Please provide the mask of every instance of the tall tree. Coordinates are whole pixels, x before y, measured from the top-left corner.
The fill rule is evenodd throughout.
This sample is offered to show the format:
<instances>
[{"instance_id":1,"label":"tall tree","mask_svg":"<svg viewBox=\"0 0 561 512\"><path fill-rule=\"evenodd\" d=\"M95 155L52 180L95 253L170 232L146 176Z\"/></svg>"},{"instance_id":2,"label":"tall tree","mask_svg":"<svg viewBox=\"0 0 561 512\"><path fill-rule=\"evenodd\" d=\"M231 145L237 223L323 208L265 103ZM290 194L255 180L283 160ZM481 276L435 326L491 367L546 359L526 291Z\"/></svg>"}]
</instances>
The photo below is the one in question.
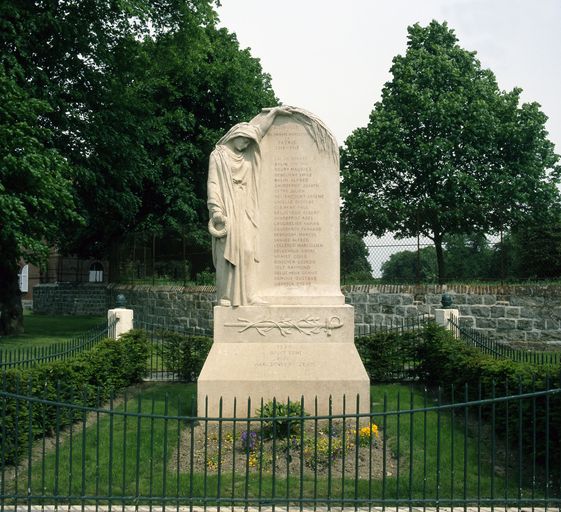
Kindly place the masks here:
<instances>
[{"instance_id":1,"label":"tall tree","mask_svg":"<svg viewBox=\"0 0 561 512\"><path fill-rule=\"evenodd\" d=\"M433 21L426 28L416 24L408 28L407 53L395 57L391 70L393 77L383 88L381 101L376 103L366 127L355 130L347 140L342 155L342 175L343 216L350 225L364 234L393 231L400 237L423 235L429 237L435 244L440 281L445 279L444 236L455 234L490 233L507 227L533 210L545 209L560 198L554 183L559 182L560 168L552 143L547 139L546 118L537 103L520 104L520 89L502 93L491 70L482 68L474 53L461 48L453 31L446 24Z\"/></svg>"},{"instance_id":2,"label":"tall tree","mask_svg":"<svg viewBox=\"0 0 561 512\"><path fill-rule=\"evenodd\" d=\"M561 208L552 208L537 218L533 217L525 222L514 226L510 234L510 249L512 256L515 276L524 279L548 279L561 277Z\"/></svg>"},{"instance_id":3,"label":"tall tree","mask_svg":"<svg viewBox=\"0 0 561 512\"><path fill-rule=\"evenodd\" d=\"M418 251L401 251L393 254L381 265L382 276L382 280L388 282L410 283L427 282L434 282L436 278L436 257L434 247L430 246L422 248Z\"/></svg>"},{"instance_id":4,"label":"tall tree","mask_svg":"<svg viewBox=\"0 0 561 512\"><path fill-rule=\"evenodd\" d=\"M485 235L480 233L473 235L450 235L445 238L445 259L448 278L460 280L465 279L471 280L476 279L496 278L496 279L501 277L500 273L493 273L493 252Z\"/></svg>"},{"instance_id":5,"label":"tall tree","mask_svg":"<svg viewBox=\"0 0 561 512\"><path fill-rule=\"evenodd\" d=\"M346 282L354 277L370 279L372 276L372 268L368 260L369 252L363 238L358 234L342 230L340 237L340 270L342 282Z\"/></svg>"},{"instance_id":6,"label":"tall tree","mask_svg":"<svg viewBox=\"0 0 561 512\"><path fill-rule=\"evenodd\" d=\"M0 21L4 29L0 37L0 49L8 61L18 63L26 75L21 85L37 97L49 102L51 110L40 122L52 129L52 142L75 172L75 196L85 223L81 229L67 231L61 249L84 256L112 257L126 237L135 232L160 234L167 230L184 235L188 245L187 251L202 252L210 250L204 232L206 210L205 203L206 159L219 135L236 122L255 114L264 106L276 103L268 75L262 72L259 62L239 46L234 35L216 28L217 17L211 0L126 0L116 3L110 0L67 0L56 2L14 2L0 8Z\"/></svg>"},{"instance_id":7,"label":"tall tree","mask_svg":"<svg viewBox=\"0 0 561 512\"><path fill-rule=\"evenodd\" d=\"M76 213L72 193L70 168L64 158L54 149L49 147L51 134L48 130L38 127L38 118L48 113L48 104L30 97L18 86L17 79L6 72L4 65L0 63L0 335L20 332L24 328L18 277L18 270L22 260L39 264L47 257L50 244L57 243L64 224L75 224L80 220Z\"/></svg>"}]
</instances>

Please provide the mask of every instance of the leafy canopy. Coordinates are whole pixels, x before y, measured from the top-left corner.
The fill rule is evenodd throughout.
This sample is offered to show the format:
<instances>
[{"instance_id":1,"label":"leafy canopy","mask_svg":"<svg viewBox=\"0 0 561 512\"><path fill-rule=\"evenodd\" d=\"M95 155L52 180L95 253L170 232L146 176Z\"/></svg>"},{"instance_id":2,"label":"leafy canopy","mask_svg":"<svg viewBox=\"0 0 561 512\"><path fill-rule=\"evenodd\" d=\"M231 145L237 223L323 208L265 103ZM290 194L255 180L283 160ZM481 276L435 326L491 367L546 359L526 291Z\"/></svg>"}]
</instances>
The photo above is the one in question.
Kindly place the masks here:
<instances>
[{"instance_id":1,"label":"leafy canopy","mask_svg":"<svg viewBox=\"0 0 561 512\"><path fill-rule=\"evenodd\" d=\"M49 147L50 133L47 129L37 126L37 120L48 111L48 105L44 102L31 97L18 86L16 79L8 74L4 66L0 64L0 155L0 267L17 267L20 257L32 262L40 262L48 253L49 244L57 241L63 225L69 223L75 225L78 220L72 195L70 169L64 158L54 149Z\"/></svg>"},{"instance_id":2,"label":"leafy canopy","mask_svg":"<svg viewBox=\"0 0 561 512\"><path fill-rule=\"evenodd\" d=\"M75 225L81 219L77 215L72 193L71 169L58 151L50 146L51 133L48 129L38 126L38 120L48 112L49 107L45 102L29 96L18 84L17 67L8 72L4 63L0 63L0 335L22 330L22 310L17 276L21 257L37 264L46 257L50 245L58 242L62 229L69 225Z\"/></svg>"},{"instance_id":3,"label":"leafy canopy","mask_svg":"<svg viewBox=\"0 0 561 512\"><path fill-rule=\"evenodd\" d=\"M3 30L0 36L0 50L10 64L16 63L23 71L22 84L33 96L48 102L51 111L40 121L52 129L52 144L66 159L74 174L74 196L86 224L80 229L66 231L62 250L80 255L101 257L109 255L133 232L160 234L165 231L187 236L187 253L209 244L204 231L206 211L206 176L208 155L218 137L233 124L256 114L262 107L277 103L268 77L247 50L241 50L234 35L216 27L217 17L211 0L165 0L158 2L139 0L110 1L66 0L62 2L21 2L0 8Z\"/></svg>"},{"instance_id":4,"label":"leafy canopy","mask_svg":"<svg viewBox=\"0 0 561 512\"><path fill-rule=\"evenodd\" d=\"M356 130L350 135L342 152L342 174L343 218L350 227L364 234L370 232L379 235L392 230L399 237L423 235L432 239L436 246L440 277L444 275L442 247L444 236L454 234L492 233L518 222L533 211L546 209L560 198L555 185L559 180L560 170L552 142L547 139L546 118L537 103L520 104L520 89L500 91L492 71L482 68L474 53L461 48L453 31L446 24L433 21L426 28L416 24L408 28L407 53L395 57L391 69L393 77L383 88L381 101L375 104L367 126Z\"/></svg>"}]
</instances>

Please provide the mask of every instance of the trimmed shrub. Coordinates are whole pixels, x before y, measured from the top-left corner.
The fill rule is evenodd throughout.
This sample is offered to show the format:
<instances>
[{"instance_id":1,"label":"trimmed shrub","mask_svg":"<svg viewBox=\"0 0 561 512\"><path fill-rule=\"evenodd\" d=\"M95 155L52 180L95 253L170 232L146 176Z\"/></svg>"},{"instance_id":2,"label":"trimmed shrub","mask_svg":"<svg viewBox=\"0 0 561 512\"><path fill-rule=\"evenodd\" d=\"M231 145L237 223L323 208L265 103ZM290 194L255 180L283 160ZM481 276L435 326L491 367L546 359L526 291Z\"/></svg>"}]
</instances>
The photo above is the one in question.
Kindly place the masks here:
<instances>
[{"instance_id":1,"label":"trimmed shrub","mask_svg":"<svg viewBox=\"0 0 561 512\"><path fill-rule=\"evenodd\" d=\"M21 395L60 404L60 406L39 402L34 402L14 396L3 396L0 400L0 415L2 422L0 429L0 440L5 464L17 464L21 455L25 453L29 445L35 438L47 435L76 421L79 413L67 405L98 406L124 387L140 381L147 368L148 348L147 338L143 331L135 330L123 335L119 340L107 339L102 341L90 350L64 361L57 361L25 369L11 369L4 372L1 377L2 392L14 395Z\"/></svg>"},{"instance_id":2,"label":"trimmed shrub","mask_svg":"<svg viewBox=\"0 0 561 512\"><path fill-rule=\"evenodd\" d=\"M416 364L416 347L422 342L423 331L392 331L382 332L367 336L356 337L355 344L363 363L370 378L371 382L387 382L408 379L413 375Z\"/></svg>"},{"instance_id":3,"label":"trimmed shrub","mask_svg":"<svg viewBox=\"0 0 561 512\"><path fill-rule=\"evenodd\" d=\"M561 367L552 365L535 365L528 363L521 363L506 359L496 359L453 337L451 333L435 325L428 325L423 332L423 343L417 345L417 353L418 363L416 372L421 381L430 386L441 387L444 395L449 397L453 385L456 392L455 398L467 396L470 401L482 400L522 393L530 393L561 387ZM548 458L553 472L559 472L558 460L561 460L561 396L557 394L548 397L540 396L530 399L506 401L479 406L478 410L483 420L495 425L495 435L505 437L507 432L509 441L514 447L522 446L528 461L535 460L539 466L544 466ZM539 439L549 439L548 447L541 443L534 449L530 440L534 438Z\"/></svg>"},{"instance_id":4,"label":"trimmed shrub","mask_svg":"<svg viewBox=\"0 0 561 512\"><path fill-rule=\"evenodd\" d=\"M169 371L175 372L182 381L195 382L201 371L209 352L213 342L212 338L178 333L173 331L162 331L157 334L162 339L162 356L165 368Z\"/></svg>"}]
</instances>

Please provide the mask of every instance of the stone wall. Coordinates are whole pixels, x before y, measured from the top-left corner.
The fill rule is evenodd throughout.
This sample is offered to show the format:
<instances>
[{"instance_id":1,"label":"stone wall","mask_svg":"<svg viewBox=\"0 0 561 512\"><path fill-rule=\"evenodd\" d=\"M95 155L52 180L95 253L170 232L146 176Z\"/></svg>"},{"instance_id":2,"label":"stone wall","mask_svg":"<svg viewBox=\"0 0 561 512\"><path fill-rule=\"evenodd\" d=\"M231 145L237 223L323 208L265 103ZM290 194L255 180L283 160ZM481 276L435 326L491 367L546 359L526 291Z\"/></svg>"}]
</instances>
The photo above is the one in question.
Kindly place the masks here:
<instances>
[{"instance_id":1,"label":"stone wall","mask_svg":"<svg viewBox=\"0 0 561 512\"><path fill-rule=\"evenodd\" d=\"M454 305L460 312L460 321L462 325L471 327L484 334L509 343L534 345L542 343L552 346L561 345L561 286L447 286L355 285L342 287L347 303L355 306L355 320L358 333L367 333L373 325L387 325L399 323L405 318L425 314L431 314L440 304L442 294L445 290L452 296ZM135 310L135 317L146 322L163 325L187 327L198 333L211 335L213 307L215 300L214 286L186 287L136 285L123 285L63 284L40 285L34 289L34 310L42 313L61 314L103 314L107 308L114 306L116 294L123 293L126 297L128 306Z\"/></svg>"},{"instance_id":2,"label":"stone wall","mask_svg":"<svg viewBox=\"0 0 561 512\"><path fill-rule=\"evenodd\" d=\"M435 308L439 308L442 294L445 290L452 297L453 305L460 313L460 324L474 329L481 334L509 343L517 344L561 346L561 286L468 286L464 285L430 286L366 286L356 285L343 288L348 303L355 306L355 321L359 332L368 332L369 326L378 324L387 325L398 322L404 317L422 314L431 314Z\"/></svg>"},{"instance_id":3,"label":"stone wall","mask_svg":"<svg viewBox=\"0 0 561 512\"><path fill-rule=\"evenodd\" d=\"M214 286L184 287L178 286L122 285L110 285L108 289L109 301L114 306L117 294L124 294L126 298L126 307L134 309L135 319L147 323L173 327L174 326L191 329L194 333L211 336L213 324L213 308L216 298Z\"/></svg>"},{"instance_id":4,"label":"stone wall","mask_svg":"<svg viewBox=\"0 0 561 512\"><path fill-rule=\"evenodd\" d=\"M108 301L107 285L92 283L55 283L38 285L33 288L33 311L40 314L63 315L67 314L72 315L107 315Z\"/></svg>"}]
</instances>

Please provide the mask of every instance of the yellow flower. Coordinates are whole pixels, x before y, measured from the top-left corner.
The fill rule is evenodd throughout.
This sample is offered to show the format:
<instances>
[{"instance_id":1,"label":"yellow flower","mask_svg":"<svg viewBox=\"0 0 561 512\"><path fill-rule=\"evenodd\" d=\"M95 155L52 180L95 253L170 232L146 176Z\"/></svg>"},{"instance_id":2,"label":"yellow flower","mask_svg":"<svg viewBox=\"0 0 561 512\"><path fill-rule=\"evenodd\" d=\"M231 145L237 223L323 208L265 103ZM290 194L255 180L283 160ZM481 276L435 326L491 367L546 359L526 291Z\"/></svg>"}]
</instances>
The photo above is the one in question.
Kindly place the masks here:
<instances>
[{"instance_id":1,"label":"yellow flower","mask_svg":"<svg viewBox=\"0 0 561 512\"><path fill-rule=\"evenodd\" d=\"M361 443L364 446L368 444L370 437L374 437L379 440L379 432L378 427L374 422L369 426L362 427L359 431L359 435Z\"/></svg>"},{"instance_id":2,"label":"yellow flower","mask_svg":"<svg viewBox=\"0 0 561 512\"><path fill-rule=\"evenodd\" d=\"M248 461L249 466L252 467L256 467L258 462L258 460L255 454L254 453L250 453Z\"/></svg>"}]
</instances>

